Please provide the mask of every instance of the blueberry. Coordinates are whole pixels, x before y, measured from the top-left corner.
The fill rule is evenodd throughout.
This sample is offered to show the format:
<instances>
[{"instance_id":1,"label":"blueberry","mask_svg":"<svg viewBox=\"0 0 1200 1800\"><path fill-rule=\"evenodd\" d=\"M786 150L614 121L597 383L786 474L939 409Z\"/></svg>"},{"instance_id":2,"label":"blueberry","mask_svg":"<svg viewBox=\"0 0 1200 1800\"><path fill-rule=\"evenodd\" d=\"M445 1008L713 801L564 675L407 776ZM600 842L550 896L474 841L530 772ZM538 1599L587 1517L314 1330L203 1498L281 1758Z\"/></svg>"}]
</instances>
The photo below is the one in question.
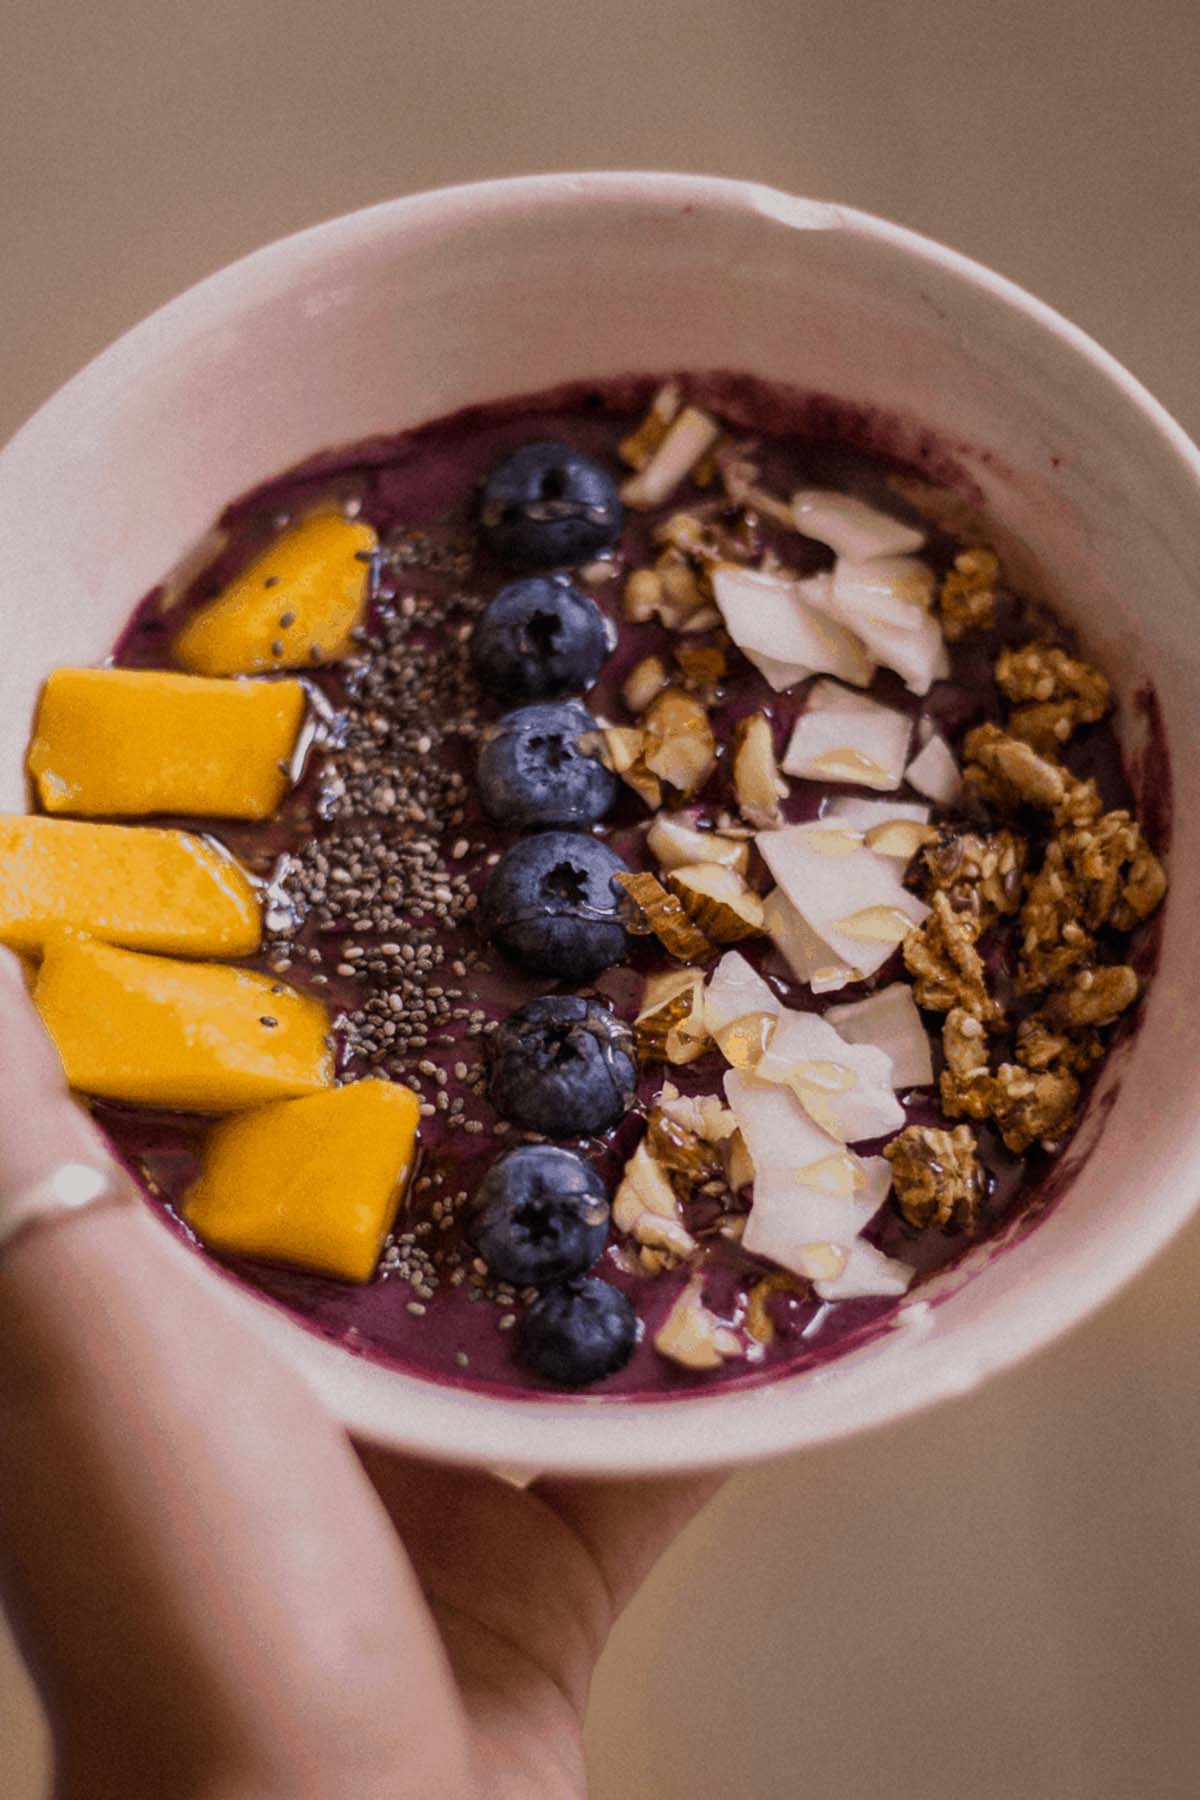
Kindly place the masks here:
<instances>
[{"instance_id":1,"label":"blueberry","mask_svg":"<svg viewBox=\"0 0 1200 1800\"><path fill-rule=\"evenodd\" d=\"M512 845L493 870L483 894L480 910L481 930L511 958L529 970L572 982L583 981L628 956L631 942L622 919L622 895L612 878L628 866L603 842L580 832L552 831L525 838Z\"/></svg>"},{"instance_id":2,"label":"blueberry","mask_svg":"<svg viewBox=\"0 0 1200 1800\"><path fill-rule=\"evenodd\" d=\"M607 1191L598 1173L586 1159L570 1150L544 1145L527 1145L505 1152L492 1164L475 1195L466 1223L467 1240L496 1276L515 1287L540 1286L582 1273L600 1257L607 1241L610 1211Z\"/></svg>"},{"instance_id":3,"label":"blueberry","mask_svg":"<svg viewBox=\"0 0 1200 1800\"><path fill-rule=\"evenodd\" d=\"M490 1039L490 1100L497 1111L514 1125L552 1137L580 1137L602 1132L617 1124L633 1100L636 1076L631 1031L599 1001L568 995L550 995L532 1000L509 1016Z\"/></svg>"},{"instance_id":4,"label":"blueberry","mask_svg":"<svg viewBox=\"0 0 1200 1800\"><path fill-rule=\"evenodd\" d=\"M502 562L515 568L542 569L582 563L617 542L624 512L615 486L607 471L592 459L562 443L542 441L523 444L494 468L483 485L479 522L492 549Z\"/></svg>"},{"instance_id":5,"label":"blueberry","mask_svg":"<svg viewBox=\"0 0 1200 1800\"><path fill-rule=\"evenodd\" d=\"M530 576L503 587L491 600L475 626L471 646L474 671L481 686L502 701L550 700L568 693L585 691L593 684L611 649L608 625L595 602L559 576Z\"/></svg>"},{"instance_id":6,"label":"blueberry","mask_svg":"<svg viewBox=\"0 0 1200 1800\"><path fill-rule=\"evenodd\" d=\"M578 701L527 706L506 715L483 736L477 762L477 784L482 807L493 821L509 829L554 825L588 826L609 812L617 796L618 779L595 754L578 747L583 734L598 732L597 722Z\"/></svg>"},{"instance_id":7,"label":"blueberry","mask_svg":"<svg viewBox=\"0 0 1200 1800\"><path fill-rule=\"evenodd\" d=\"M629 1301L620 1290L594 1276L552 1287L527 1310L520 1329L519 1353L523 1361L537 1373L562 1386L582 1386L616 1373L630 1360L637 1337L637 1317Z\"/></svg>"}]
</instances>

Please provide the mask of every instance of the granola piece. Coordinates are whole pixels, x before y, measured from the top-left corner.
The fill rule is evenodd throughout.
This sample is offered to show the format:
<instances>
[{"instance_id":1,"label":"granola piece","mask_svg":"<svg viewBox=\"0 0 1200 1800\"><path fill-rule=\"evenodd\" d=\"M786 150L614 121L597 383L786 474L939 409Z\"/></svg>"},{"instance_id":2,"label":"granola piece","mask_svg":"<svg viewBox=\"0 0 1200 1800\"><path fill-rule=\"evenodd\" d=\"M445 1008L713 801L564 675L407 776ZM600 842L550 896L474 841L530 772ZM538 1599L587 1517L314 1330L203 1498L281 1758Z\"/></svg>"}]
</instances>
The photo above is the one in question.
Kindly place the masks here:
<instances>
[{"instance_id":1,"label":"granola piece","mask_svg":"<svg viewBox=\"0 0 1200 1800\"><path fill-rule=\"evenodd\" d=\"M1066 1068L1030 1071L1019 1064L1005 1063L999 1067L993 1079L992 1115L1008 1150L1021 1155L1037 1141L1048 1147L1060 1141L1073 1128L1080 1089L1078 1080Z\"/></svg>"},{"instance_id":2,"label":"granola piece","mask_svg":"<svg viewBox=\"0 0 1200 1800\"><path fill-rule=\"evenodd\" d=\"M1145 842L1138 822L1125 810L1115 810L1064 835L1062 841L1065 857L1079 884L1086 922L1094 928L1106 924L1127 932L1156 908L1165 893L1166 879L1160 863Z\"/></svg>"},{"instance_id":3,"label":"granola piece","mask_svg":"<svg viewBox=\"0 0 1200 1800\"><path fill-rule=\"evenodd\" d=\"M943 1048L946 1065L940 1077L940 1090L943 1108L948 1116L982 1119L990 1115L993 1098L985 1029L981 1021L961 1007L954 1007L947 1015L943 1028Z\"/></svg>"},{"instance_id":4,"label":"granola piece","mask_svg":"<svg viewBox=\"0 0 1200 1800\"><path fill-rule=\"evenodd\" d=\"M804 1294L805 1284L789 1271L780 1269L762 1278L749 1290L744 1317L744 1326L749 1335L760 1344L769 1345L776 1339L776 1327L770 1311L770 1302L776 1294Z\"/></svg>"},{"instance_id":5,"label":"granola piece","mask_svg":"<svg viewBox=\"0 0 1200 1800\"><path fill-rule=\"evenodd\" d=\"M1028 846L1024 838L1006 827L990 835L953 826L942 826L935 840L920 850L908 872L907 884L928 900L937 891L946 893L955 912L972 918L980 931L1019 908Z\"/></svg>"},{"instance_id":6,"label":"granola piece","mask_svg":"<svg viewBox=\"0 0 1200 1800\"><path fill-rule=\"evenodd\" d=\"M1051 754L1068 742L1079 725L1094 723L1103 718L1113 702L1110 684L1099 670L1055 646L1036 640L1018 650L1004 649L998 657L995 670L997 684L1009 700L1018 703L1008 722L1008 731L1042 753Z\"/></svg>"},{"instance_id":7,"label":"granola piece","mask_svg":"<svg viewBox=\"0 0 1200 1800\"><path fill-rule=\"evenodd\" d=\"M1081 922L1083 895L1068 862L1062 839L1055 839L1047 847L1043 865L1030 882L1021 913L1021 943L1017 986L1020 993L1038 993L1057 986L1078 968L1094 960L1095 941Z\"/></svg>"},{"instance_id":8,"label":"granola piece","mask_svg":"<svg viewBox=\"0 0 1200 1800\"><path fill-rule=\"evenodd\" d=\"M883 1152L891 1165L896 1202L903 1217L917 1229L953 1225L970 1232L976 1226L984 1190L984 1173L978 1161L975 1134L963 1124L950 1131L911 1124L886 1145Z\"/></svg>"},{"instance_id":9,"label":"granola piece","mask_svg":"<svg viewBox=\"0 0 1200 1800\"><path fill-rule=\"evenodd\" d=\"M1073 1032L1064 1029L1061 1021L1056 1021L1047 1009L1023 1019L1017 1027L1015 1044L1017 1060L1028 1069L1039 1072L1049 1069L1065 1069L1077 1074L1086 1071L1103 1053L1103 1044L1095 1029L1084 1029Z\"/></svg>"},{"instance_id":10,"label":"granola piece","mask_svg":"<svg viewBox=\"0 0 1200 1800\"><path fill-rule=\"evenodd\" d=\"M1137 973L1129 965L1102 965L1098 967L1081 969L1069 984L1053 995L1045 1010L1048 1019L1070 1028L1097 1027L1110 1024L1136 1000L1139 992Z\"/></svg>"},{"instance_id":11,"label":"granola piece","mask_svg":"<svg viewBox=\"0 0 1200 1800\"><path fill-rule=\"evenodd\" d=\"M1092 779L1080 780L1064 769L1064 793L1062 801L1054 808L1053 821L1059 830L1072 829L1095 823L1103 813L1103 805L1096 782Z\"/></svg>"},{"instance_id":12,"label":"granola piece","mask_svg":"<svg viewBox=\"0 0 1200 1800\"><path fill-rule=\"evenodd\" d=\"M1066 794L1068 777L1063 769L1037 753L1032 747L993 724L989 723L977 727L968 734L964 746L965 759L964 780L966 787L984 803L1002 812L1012 812L1024 803L1048 811L1060 806Z\"/></svg>"},{"instance_id":13,"label":"granola piece","mask_svg":"<svg viewBox=\"0 0 1200 1800\"><path fill-rule=\"evenodd\" d=\"M906 968L914 978L913 993L918 1005L934 1011L946 1011L960 1006L984 1023L996 1022L1000 1016L999 1008L987 990L983 963L974 944L979 931L975 921L955 913L948 895L939 891L932 895L930 917L904 938L903 951Z\"/></svg>"},{"instance_id":14,"label":"granola piece","mask_svg":"<svg viewBox=\"0 0 1200 1800\"><path fill-rule=\"evenodd\" d=\"M691 920L677 896L670 892L650 873L630 873L623 871L612 877L628 896L629 906L628 929L639 935L654 934L669 954L686 963L694 964L711 958L715 951L706 936Z\"/></svg>"},{"instance_id":15,"label":"granola piece","mask_svg":"<svg viewBox=\"0 0 1200 1800\"><path fill-rule=\"evenodd\" d=\"M988 630L995 624L999 562L994 552L984 546L972 546L956 555L953 569L943 578L937 600L944 635L948 642L957 642L972 632Z\"/></svg>"}]
</instances>

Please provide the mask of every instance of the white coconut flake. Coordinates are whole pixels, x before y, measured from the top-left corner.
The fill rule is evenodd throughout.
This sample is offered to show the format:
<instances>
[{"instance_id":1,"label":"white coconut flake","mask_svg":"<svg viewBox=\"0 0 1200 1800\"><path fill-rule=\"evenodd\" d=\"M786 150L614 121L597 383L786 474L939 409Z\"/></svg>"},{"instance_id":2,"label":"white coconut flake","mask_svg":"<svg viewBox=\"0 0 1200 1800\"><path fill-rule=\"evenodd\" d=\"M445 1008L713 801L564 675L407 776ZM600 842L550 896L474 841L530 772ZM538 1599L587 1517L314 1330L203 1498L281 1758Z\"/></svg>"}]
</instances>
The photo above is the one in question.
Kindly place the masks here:
<instances>
[{"instance_id":1,"label":"white coconut flake","mask_svg":"<svg viewBox=\"0 0 1200 1800\"><path fill-rule=\"evenodd\" d=\"M792 516L797 530L834 550L837 555L859 561L882 557L905 556L921 549L925 541L925 533L872 507L856 497L828 489L802 489L792 496Z\"/></svg>"},{"instance_id":2,"label":"white coconut flake","mask_svg":"<svg viewBox=\"0 0 1200 1800\"><path fill-rule=\"evenodd\" d=\"M831 1007L824 1016L827 1022L851 1045L872 1045L890 1058L892 1083L898 1091L930 1085L934 1078L929 1038L908 984L899 980L865 999Z\"/></svg>"},{"instance_id":3,"label":"white coconut flake","mask_svg":"<svg viewBox=\"0 0 1200 1800\"><path fill-rule=\"evenodd\" d=\"M814 1285L816 1293L822 1300L835 1301L866 1297L886 1297L897 1296L907 1291L915 1272L911 1266L889 1258L859 1237L851 1243L846 1264L841 1273L831 1278L817 1280Z\"/></svg>"},{"instance_id":4,"label":"white coconut flake","mask_svg":"<svg viewBox=\"0 0 1200 1800\"><path fill-rule=\"evenodd\" d=\"M675 416L659 446L644 467L628 479L621 487L621 499L634 509L649 509L664 503L713 446L720 434L721 427L715 419L697 407L687 406Z\"/></svg>"},{"instance_id":5,"label":"white coconut flake","mask_svg":"<svg viewBox=\"0 0 1200 1800\"><path fill-rule=\"evenodd\" d=\"M812 670L806 665L784 661L741 645L742 652L764 677L775 692L785 692L811 676Z\"/></svg>"},{"instance_id":6,"label":"white coconut flake","mask_svg":"<svg viewBox=\"0 0 1200 1800\"><path fill-rule=\"evenodd\" d=\"M947 806L956 805L962 793L962 776L954 757L944 739L935 732L909 764L905 774L908 784L935 802Z\"/></svg>"},{"instance_id":7,"label":"white coconut flake","mask_svg":"<svg viewBox=\"0 0 1200 1800\"><path fill-rule=\"evenodd\" d=\"M793 1092L788 1087L759 1081L749 1071L729 1069L724 1078L724 1093L737 1121L757 1179L765 1170L780 1168L793 1171L822 1161L843 1149L841 1142L817 1127Z\"/></svg>"},{"instance_id":8,"label":"white coconut flake","mask_svg":"<svg viewBox=\"0 0 1200 1800\"><path fill-rule=\"evenodd\" d=\"M825 710L869 710L880 704L867 696L832 679L823 678L815 681L806 698L805 710L810 713Z\"/></svg>"},{"instance_id":9,"label":"white coconut flake","mask_svg":"<svg viewBox=\"0 0 1200 1800\"><path fill-rule=\"evenodd\" d=\"M704 1020L709 1034L714 1037L738 1019L765 1013L773 1017L778 1016L782 1009L782 1004L763 978L756 972L741 953L731 950L722 957L708 982L704 996Z\"/></svg>"},{"instance_id":10,"label":"white coconut flake","mask_svg":"<svg viewBox=\"0 0 1200 1800\"><path fill-rule=\"evenodd\" d=\"M790 1087L816 1125L848 1144L878 1138L903 1127L905 1115L893 1092L891 1060L878 1047L848 1042L818 1014L784 1010L754 1071L757 1078Z\"/></svg>"},{"instance_id":11,"label":"white coconut flake","mask_svg":"<svg viewBox=\"0 0 1200 1800\"><path fill-rule=\"evenodd\" d=\"M757 846L777 884L817 938L829 946L835 961L855 971L855 979L865 979L881 967L913 925L922 924L930 909L903 887L896 859L879 856L865 846L857 834L824 822L813 825L798 825L756 835Z\"/></svg>"},{"instance_id":12,"label":"white coconut flake","mask_svg":"<svg viewBox=\"0 0 1200 1800\"><path fill-rule=\"evenodd\" d=\"M855 632L875 661L897 671L913 693L926 694L934 681L945 677L949 664L939 624L927 609L933 596L934 573L925 563L908 557L884 557L860 564L839 558L827 589L811 595L810 604L828 608L830 615Z\"/></svg>"},{"instance_id":13,"label":"white coconut flake","mask_svg":"<svg viewBox=\"0 0 1200 1800\"><path fill-rule=\"evenodd\" d=\"M848 830L866 832L888 823L907 822L923 825L929 822L931 808L920 803L891 800L876 800L863 797L838 795L831 798L826 804L822 816L822 823L834 823Z\"/></svg>"},{"instance_id":14,"label":"white coconut flake","mask_svg":"<svg viewBox=\"0 0 1200 1800\"><path fill-rule=\"evenodd\" d=\"M855 633L812 603L814 594L824 592L789 575L750 570L735 564L719 564L710 572L713 595L731 637L740 648L767 657L771 662L831 673L861 687L869 684L874 669Z\"/></svg>"},{"instance_id":15,"label":"white coconut flake","mask_svg":"<svg viewBox=\"0 0 1200 1800\"><path fill-rule=\"evenodd\" d=\"M841 781L885 791L896 789L902 781L913 727L907 715L873 701L852 707L819 707L815 712L808 708L797 720L781 767L786 773L817 781Z\"/></svg>"},{"instance_id":16,"label":"white coconut flake","mask_svg":"<svg viewBox=\"0 0 1200 1800\"><path fill-rule=\"evenodd\" d=\"M857 978L856 971L838 959L830 947L814 933L780 888L774 888L764 901L764 923L768 935L796 979L817 994L839 990Z\"/></svg>"}]
</instances>

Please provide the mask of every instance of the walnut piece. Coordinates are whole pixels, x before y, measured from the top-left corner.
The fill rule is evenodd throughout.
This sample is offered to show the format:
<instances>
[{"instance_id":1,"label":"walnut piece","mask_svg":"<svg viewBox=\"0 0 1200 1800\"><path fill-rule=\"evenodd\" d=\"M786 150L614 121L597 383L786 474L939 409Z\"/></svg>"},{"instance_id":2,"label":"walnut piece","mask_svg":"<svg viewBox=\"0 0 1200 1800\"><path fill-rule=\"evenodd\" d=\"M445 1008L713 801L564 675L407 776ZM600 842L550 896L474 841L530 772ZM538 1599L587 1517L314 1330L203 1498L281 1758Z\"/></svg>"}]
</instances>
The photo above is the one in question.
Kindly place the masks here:
<instances>
[{"instance_id":1,"label":"walnut piece","mask_svg":"<svg viewBox=\"0 0 1200 1800\"><path fill-rule=\"evenodd\" d=\"M1022 1020L1018 1026L1015 1039L1017 1060L1027 1068L1038 1072L1053 1068L1063 1068L1075 1073L1082 1073L1103 1055L1103 1043L1094 1029L1082 1029L1072 1033L1045 1013L1035 1013Z\"/></svg>"},{"instance_id":2,"label":"walnut piece","mask_svg":"<svg viewBox=\"0 0 1200 1800\"><path fill-rule=\"evenodd\" d=\"M1034 641L1018 650L1004 649L997 660L995 670L997 684L1009 700L1018 703L1008 722L1008 731L1041 752L1051 754L1068 742L1079 725L1094 723L1104 717L1112 703L1111 687L1099 670L1055 646Z\"/></svg>"},{"instance_id":3,"label":"walnut piece","mask_svg":"<svg viewBox=\"0 0 1200 1800\"><path fill-rule=\"evenodd\" d=\"M908 885L927 899L939 891L946 894L954 911L973 920L980 932L1001 917L1019 910L1027 848L1025 839L1008 828L986 834L946 825L939 830L935 840L921 848L909 870Z\"/></svg>"},{"instance_id":4,"label":"walnut piece","mask_svg":"<svg viewBox=\"0 0 1200 1800\"><path fill-rule=\"evenodd\" d=\"M1062 769L1036 752L1032 747L993 724L989 723L977 727L967 735L964 746L965 759L964 782L967 789L985 805L1001 813L1010 813L1024 803L1042 809L1054 809L1062 803L1067 791L1067 777Z\"/></svg>"},{"instance_id":5,"label":"walnut piece","mask_svg":"<svg viewBox=\"0 0 1200 1800\"><path fill-rule=\"evenodd\" d=\"M951 1131L911 1124L886 1145L883 1152L891 1165L896 1200L903 1217L917 1229L953 1225L968 1231L975 1228L984 1191L984 1174L978 1162L976 1140L970 1128L962 1124Z\"/></svg>"},{"instance_id":6,"label":"walnut piece","mask_svg":"<svg viewBox=\"0 0 1200 1800\"><path fill-rule=\"evenodd\" d=\"M999 565L995 552L982 546L972 546L956 555L953 569L944 576L938 597L938 605L944 636L950 642L957 642L972 632L990 629L995 622Z\"/></svg>"},{"instance_id":7,"label":"walnut piece","mask_svg":"<svg viewBox=\"0 0 1200 1800\"><path fill-rule=\"evenodd\" d=\"M1095 941L1081 922L1083 899L1060 840L1053 840L1047 847L1043 866L1030 881L1021 913L1021 942L1017 988L1021 993L1037 993L1055 987L1078 968L1094 960Z\"/></svg>"},{"instance_id":8,"label":"walnut piece","mask_svg":"<svg viewBox=\"0 0 1200 1800\"><path fill-rule=\"evenodd\" d=\"M1061 842L1065 858L1079 885L1086 923L1094 928L1107 924L1127 932L1156 908L1165 893L1166 879L1160 863L1146 844L1138 824L1127 811L1114 810L1063 835Z\"/></svg>"},{"instance_id":9,"label":"walnut piece","mask_svg":"<svg viewBox=\"0 0 1200 1800\"><path fill-rule=\"evenodd\" d=\"M931 898L931 913L922 926L913 929L904 940L903 951L906 966L913 979L913 993L918 1005L934 1011L946 1011L958 1006L987 1024L999 1020L1000 1010L987 990L983 963L975 946L977 927L973 920L955 913L947 893L936 891Z\"/></svg>"}]
</instances>

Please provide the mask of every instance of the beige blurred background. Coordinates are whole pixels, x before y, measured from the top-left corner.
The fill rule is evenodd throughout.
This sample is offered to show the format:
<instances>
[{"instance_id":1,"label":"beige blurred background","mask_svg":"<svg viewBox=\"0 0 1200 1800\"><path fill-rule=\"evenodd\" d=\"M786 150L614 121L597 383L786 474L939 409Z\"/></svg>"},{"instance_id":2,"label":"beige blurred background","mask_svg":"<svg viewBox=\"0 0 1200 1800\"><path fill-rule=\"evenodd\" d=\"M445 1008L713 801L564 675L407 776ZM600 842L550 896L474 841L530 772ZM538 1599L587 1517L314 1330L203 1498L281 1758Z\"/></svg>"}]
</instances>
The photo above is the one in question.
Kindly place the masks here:
<instances>
[{"instance_id":1,"label":"beige blurred background","mask_svg":"<svg viewBox=\"0 0 1200 1800\"><path fill-rule=\"evenodd\" d=\"M1193 0L1112 1L848 0L614 0L444 0L388 9L377 0L198 0L10 1L0 13L0 439L88 356L174 291L259 243L337 212L423 186L505 173L568 167L665 167L748 176L892 215L990 263L1072 315L1138 373L1194 433L1200 431L1196 295L1200 270L1200 10ZM1200 1227L1194 1227L1140 1282L1068 1342L972 1398L879 1436L740 1477L667 1562L619 1631L597 1685L589 1739L596 1800L1194 1800L1200 1793ZM0 1797L31 1800L44 1793L44 1741L28 1690L0 1635Z\"/></svg>"}]
</instances>

